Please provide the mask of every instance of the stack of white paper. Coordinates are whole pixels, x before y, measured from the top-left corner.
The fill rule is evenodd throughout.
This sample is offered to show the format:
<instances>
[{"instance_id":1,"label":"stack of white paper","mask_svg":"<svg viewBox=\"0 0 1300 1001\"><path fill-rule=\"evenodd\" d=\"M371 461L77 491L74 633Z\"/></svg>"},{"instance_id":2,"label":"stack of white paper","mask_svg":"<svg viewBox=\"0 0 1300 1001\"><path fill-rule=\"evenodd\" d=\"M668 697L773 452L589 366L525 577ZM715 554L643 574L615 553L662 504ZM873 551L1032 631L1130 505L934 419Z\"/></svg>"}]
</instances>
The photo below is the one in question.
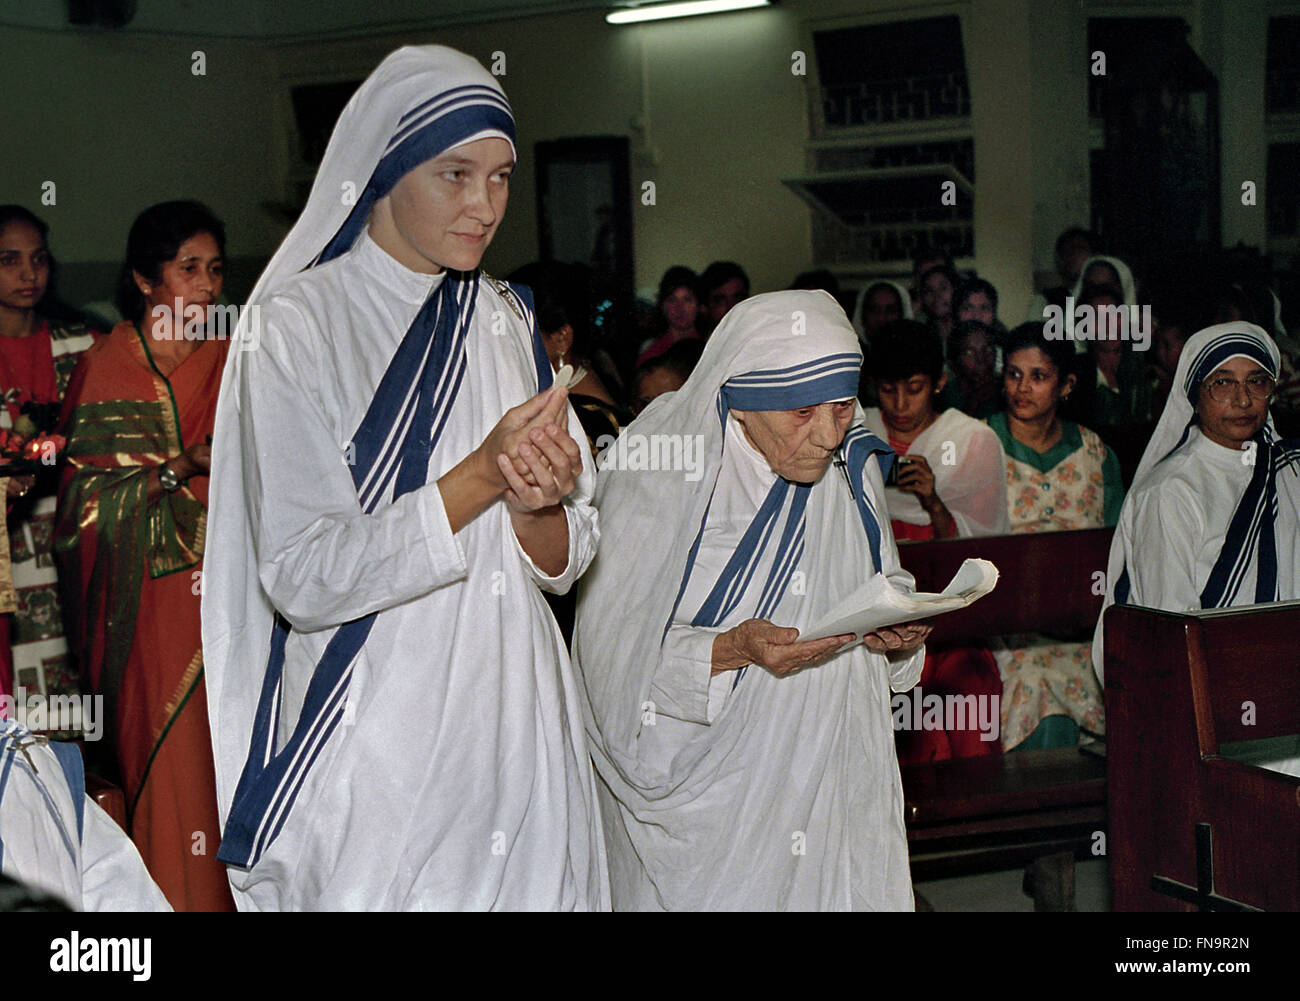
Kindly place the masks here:
<instances>
[{"instance_id":1,"label":"stack of white paper","mask_svg":"<svg viewBox=\"0 0 1300 1001\"><path fill-rule=\"evenodd\" d=\"M860 639L866 634L887 626L928 618L965 607L993 590L999 577L998 570L991 562L981 559L967 559L941 593L907 593L899 590L882 574L878 573L836 606L818 622L799 634L799 640L809 640L853 633Z\"/></svg>"}]
</instances>

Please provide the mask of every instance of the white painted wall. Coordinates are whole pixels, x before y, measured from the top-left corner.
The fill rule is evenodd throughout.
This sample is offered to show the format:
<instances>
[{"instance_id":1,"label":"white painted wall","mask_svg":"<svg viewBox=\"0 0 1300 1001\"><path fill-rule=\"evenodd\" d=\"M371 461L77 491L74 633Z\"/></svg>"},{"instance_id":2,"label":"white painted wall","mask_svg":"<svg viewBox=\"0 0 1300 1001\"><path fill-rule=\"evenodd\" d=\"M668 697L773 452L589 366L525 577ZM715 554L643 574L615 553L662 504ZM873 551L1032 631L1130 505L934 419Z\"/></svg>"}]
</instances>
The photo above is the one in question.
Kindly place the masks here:
<instances>
[{"instance_id":1,"label":"white painted wall","mask_svg":"<svg viewBox=\"0 0 1300 1001\"><path fill-rule=\"evenodd\" d=\"M227 221L231 256L258 259L272 252L284 227L263 204L288 198L289 86L301 82L359 78L397 44L437 41L464 49L488 63L496 50L507 54L505 86L519 119L521 158L509 214L485 263L495 273L504 273L538 254L531 152L536 141L583 135L632 136L634 195L646 180L656 185L656 205L634 204L637 285L653 289L665 267L679 262L699 269L713 259L736 259L749 270L756 289L784 288L797 272L813 267L808 210L779 181L804 172L810 79L791 75L791 52L807 45L806 23L887 13L902 19L957 9L963 16L977 155L976 266L1002 289L1004 319L1021 318L1036 270L1050 269L1056 233L1088 218L1085 24L1088 13L1184 13L1195 25L1194 39L1223 83L1224 241L1264 242L1264 209L1240 207L1240 179L1264 179L1262 84L1266 0L1201 0L1169 4L1138 2L1082 6L1073 0L980 0L955 6L911 0L787 0L778 8L632 27L610 27L596 10L325 43L220 42L7 28L0 36L0 85L7 94L0 199L22 202L50 219L56 253L85 281L116 266L130 221L146 204L188 196L205 201ZM49 179L58 183L58 205L40 206L40 184ZM191 53L203 49L208 74L191 75ZM106 291L86 288L79 298L101 298Z\"/></svg>"}]
</instances>

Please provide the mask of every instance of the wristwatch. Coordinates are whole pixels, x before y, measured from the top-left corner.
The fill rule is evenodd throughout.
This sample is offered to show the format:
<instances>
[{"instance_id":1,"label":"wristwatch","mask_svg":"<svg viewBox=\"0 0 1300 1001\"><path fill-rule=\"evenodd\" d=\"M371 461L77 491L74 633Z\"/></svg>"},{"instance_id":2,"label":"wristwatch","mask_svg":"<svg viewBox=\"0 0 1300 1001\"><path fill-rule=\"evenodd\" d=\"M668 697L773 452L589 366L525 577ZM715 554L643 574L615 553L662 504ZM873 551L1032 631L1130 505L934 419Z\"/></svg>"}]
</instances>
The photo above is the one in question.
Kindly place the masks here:
<instances>
[{"instance_id":1,"label":"wristwatch","mask_svg":"<svg viewBox=\"0 0 1300 1001\"><path fill-rule=\"evenodd\" d=\"M176 472L168 464L164 463L159 466L159 480L163 490L169 493L174 492L180 488L181 484L181 480Z\"/></svg>"}]
</instances>

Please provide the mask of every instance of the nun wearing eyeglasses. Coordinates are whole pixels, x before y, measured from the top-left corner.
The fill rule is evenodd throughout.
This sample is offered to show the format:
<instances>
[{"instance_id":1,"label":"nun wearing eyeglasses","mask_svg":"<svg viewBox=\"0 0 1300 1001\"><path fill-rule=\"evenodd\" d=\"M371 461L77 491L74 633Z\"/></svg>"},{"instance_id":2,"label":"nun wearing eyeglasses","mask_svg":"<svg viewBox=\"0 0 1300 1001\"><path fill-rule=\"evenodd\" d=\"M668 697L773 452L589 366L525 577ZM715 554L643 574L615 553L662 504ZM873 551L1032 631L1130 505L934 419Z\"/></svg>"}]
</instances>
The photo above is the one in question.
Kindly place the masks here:
<instances>
[{"instance_id":1,"label":"nun wearing eyeglasses","mask_svg":"<svg viewBox=\"0 0 1300 1001\"><path fill-rule=\"evenodd\" d=\"M563 593L591 561L596 543L592 461L535 329L528 292L487 277L478 265L503 216L515 157L513 117L498 82L470 57L442 46L403 48L382 61L341 114L303 214L262 275L245 310L220 394L213 447L211 515L202 601L204 656L223 834L220 852L241 910L607 909L608 897L595 792L574 681L564 644L539 588Z\"/></svg>"},{"instance_id":2,"label":"nun wearing eyeglasses","mask_svg":"<svg viewBox=\"0 0 1300 1001\"><path fill-rule=\"evenodd\" d=\"M1268 409L1279 372L1279 350L1266 332L1251 323L1233 322L1208 327L1189 339L1180 357L1171 393L1122 507L1109 559L1105 608L1118 602L1177 612L1297 599L1300 587L1300 441L1278 441ZM1094 639L1093 662L1099 678L1103 678L1103 631L1100 619Z\"/></svg>"},{"instance_id":3,"label":"nun wearing eyeglasses","mask_svg":"<svg viewBox=\"0 0 1300 1001\"><path fill-rule=\"evenodd\" d=\"M605 824L613 906L622 910L912 909L913 903L891 713L891 693L912 687L921 672L928 626L911 623L880 631L849 647L853 637L798 638L864 580L881 571L903 590L913 589L912 577L901 569L883 498L883 474L894 454L865 428L855 398L862 355L853 328L835 300L824 292L791 291L755 296L734 307L711 336L699 363L681 390L659 397L622 433L628 441L606 452L596 494L603 524L598 556L580 594L574 648ZM704 459L690 467L613 460L659 442L693 443Z\"/></svg>"}]
</instances>

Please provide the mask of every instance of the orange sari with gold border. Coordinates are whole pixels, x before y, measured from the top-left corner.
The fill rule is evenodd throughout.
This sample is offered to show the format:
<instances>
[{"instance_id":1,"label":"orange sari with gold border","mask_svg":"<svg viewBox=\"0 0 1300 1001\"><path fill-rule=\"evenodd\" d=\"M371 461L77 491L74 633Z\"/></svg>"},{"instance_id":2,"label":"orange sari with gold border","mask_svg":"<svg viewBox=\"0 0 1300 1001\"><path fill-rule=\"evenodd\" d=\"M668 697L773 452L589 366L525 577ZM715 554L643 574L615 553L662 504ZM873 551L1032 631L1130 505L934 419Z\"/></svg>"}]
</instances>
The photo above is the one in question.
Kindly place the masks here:
<instances>
[{"instance_id":1,"label":"orange sari with gold border","mask_svg":"<svg viewBox=\"0 0 1300 1001\"><path fill-rule=\"evenodd\" d=\"M216 858L219 834L211 743L202 670L199 585L205 532L208 477L194 476L177 491L147 502L148 471L211 435L221 376L229 341L205 340L166 378L154 364L145 340L133 324L122 323L86 353L70 385L64 412L68 447L55 531L69 638L95 691L105 696L105 712L121 769L130 833L155 880L176 910L233 910L224 866Z\"/></svg>"}]
</instances>

